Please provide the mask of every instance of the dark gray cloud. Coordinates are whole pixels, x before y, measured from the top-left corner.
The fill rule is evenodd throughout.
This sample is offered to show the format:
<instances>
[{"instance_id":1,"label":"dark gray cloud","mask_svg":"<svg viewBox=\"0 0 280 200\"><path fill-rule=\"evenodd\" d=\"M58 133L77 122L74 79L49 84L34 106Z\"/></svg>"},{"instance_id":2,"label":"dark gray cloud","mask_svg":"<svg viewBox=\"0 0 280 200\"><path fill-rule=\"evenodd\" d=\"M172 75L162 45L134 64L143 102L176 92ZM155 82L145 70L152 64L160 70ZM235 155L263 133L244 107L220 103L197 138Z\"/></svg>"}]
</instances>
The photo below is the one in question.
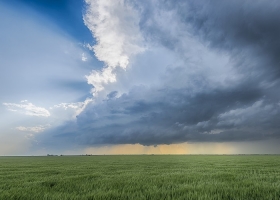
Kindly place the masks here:
<instances>
[{"instance_id":1,"label":"dark gray cloud","mask_svg":"<svg viewBox=\"0 0 280 200\"><path fill-rule=\"evenodd\" d=\"M107 96L108 99L111 99L116 97L118 93L118 91L114 91L110 92Z\"/></svg>"},{"instance_id":2,"label":"dark gray cloud","mask_svg":"<svg viewBox=\"0 0 280 200\"><path fill-rule=\"evenodd\" d=\"M236 66L243 72L252 73L252 70L258 70L258 76L265 75L267 79L278 79L280 70L280 59L279 55L280 49L280 43L279 39L280 29L279 25L280 21L280 12L279 14L280 5L279 1L272 0L272 1L255 0L244 1L240 0L234 1L229 1L216 0L212 1L181 1L177 3L166 1L166 9L174 9L183 23L187 25L191 25L193 29L189 29L192 33L192 34L201 39L212 48L222 49L230 52L233 59L237 60Z\"/></svg>"},{"instance_id":3,"label":"dark gray cloud","mask_svg":"<svg viewBox=\"0 0 280 200\"><path fill-rule=\"evenodd\" d=\"M240 0L234 1L211 0L203 1L187 1L183 0L175 1L168 0L166 1L158 1L153 5L150 3L139 3L137 4L141 9L143 13L140 25L145 33L147 38L154 42L158 42L168 48L179 51L185 50L182 46L185 39L184 32L188 32L206 45L219 51L228 51L235 62L240 71L250 73L254 70L258 71L256 75L265 75L265 79L278 79L280 74L280 59L279 55L280 49L280 43L279 39L280 29L279 25L280 21L280 13L279 15L280 4L277 0L267 1L261 0L253 1L255 0L244 1ZM171 17L169 22L163 17ZM164 21L168 24L163 26ZM158 9L153 8L158 5ZM169 13L164 16L164 12Z\"/></svg>"},{"instance_id":4,"label":"dark gray cloud","mask_svg":"<svg viewBox=\"0 0 280 200\"><path fill-rule=\"evenodd\" d=\"M248 84L242 84L230 89L222 90L214 90L190 96L188 92L183 89L177 90L162 89L160 90L152 90L147 88L139 87L127 94L115 99L110 99L98 105L89 105L85 111L77 117L76 122L70 122L55 130L56 134L52 136L55 141L66 140L74 144L76 143L84 145L115 144L132 144L139 143L145 145L152 145L177 143L185 141L199 142L220 141L248 141L272 138L280 136L279 131L280 110L278 104L271 102L263 96L263 91ZM138 98L143 95L146 98Z\"/></svg>"},{"instance_id":5,"label":"dark gray cloud","mask_svg":"<svg viewBox=\"0 0 280 200\"><path fill-rule=\"evenodd\" d=\"M152 3L148 1L134 2L134 6L141 12L140 25L141 30L146 40L154 45L162 46L177 54L183 62L165 70L165 74L158 75L162 78L161 84L154 86L136 86L129 92L125 93L118 97L116 90L108 94L107 99L100 103L89 104L83 112L77 117L76 121L68 122L62 126L41 135L41 141L62 141L66 138L69 143L84 145L115 144L135 144L152 145L178 143L188 141L196 142L233 141L247 141L260 140L280 137L280 106L279 102L280 48L280 22L279 1L264 1L260 0L236 1L211 0L207 1L173 1L156 1ZM222 84L212 78L220 76L219 69L213 72L219 60L212 63L193 62L191 57L200 55L188 53L194 48L192 41L195 40L206 48L206 49L229 57L228 65L232 65L234 73L230 70L221 72L225 74ZM214 66L207 71L204 67L210 65ZM226 64L223 68L229 68ZM196 72L191 74L192 70Z\"/></svg>"}]
</instances>

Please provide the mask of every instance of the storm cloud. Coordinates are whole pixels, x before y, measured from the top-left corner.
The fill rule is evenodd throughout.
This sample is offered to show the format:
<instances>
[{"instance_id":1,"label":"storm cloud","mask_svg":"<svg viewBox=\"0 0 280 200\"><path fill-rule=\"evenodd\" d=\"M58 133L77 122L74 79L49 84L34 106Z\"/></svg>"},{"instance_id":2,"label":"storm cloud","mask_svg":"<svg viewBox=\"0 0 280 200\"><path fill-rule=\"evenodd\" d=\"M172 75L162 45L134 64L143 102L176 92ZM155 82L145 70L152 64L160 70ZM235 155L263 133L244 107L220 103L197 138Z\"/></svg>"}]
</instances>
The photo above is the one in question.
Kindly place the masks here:
<instances>
[{"instance_id":1,"label":"storm cloud","mask_svg":"<svg viewBox=\"0 0 280 200\"><path fill-rule=\"evenodd\" d=\"M104 95L88 104L84 110L78 115L74 121L68 121L63 125L47 131L37 138L43 144L65 141L69 143L87 146L107 144L132 144L153 145L189 142L223 142L250 141L280 138L280 98L279 94L280 58L280 11L280 2L275 0L269 1L260 0L236 1L211 0L205 1L135 1L131 0L114 3L126 6L134 10L133 19L138 22L137 37L141 34L146 52L150 51L155 52L155 56L147 56L146 61L140 67L137 62L143 63L145 52L126 58L130 61L126 71L118 68L114 69L116 81L104 87ZM168 63L158 65L155 60L170 58ZM132 23L126 16L120 18L125 26ZM130 36L124 44L134 46L126 42L133 42ZM137 82L132 78L139 75ZM92 17L88 13L86 18ZM121 29L124 33L127 29ZM105 30L109 32L115 30Z\"/></svg>"}]
</instances>

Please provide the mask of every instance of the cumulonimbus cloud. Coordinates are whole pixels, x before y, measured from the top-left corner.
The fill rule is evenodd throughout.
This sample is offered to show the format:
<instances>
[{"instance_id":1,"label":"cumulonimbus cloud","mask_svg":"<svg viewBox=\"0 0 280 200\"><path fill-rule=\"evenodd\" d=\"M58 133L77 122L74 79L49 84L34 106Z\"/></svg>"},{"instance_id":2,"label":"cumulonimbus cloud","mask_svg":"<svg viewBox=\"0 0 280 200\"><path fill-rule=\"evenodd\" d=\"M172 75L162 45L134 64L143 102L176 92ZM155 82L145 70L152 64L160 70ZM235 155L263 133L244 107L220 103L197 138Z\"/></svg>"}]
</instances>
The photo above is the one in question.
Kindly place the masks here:
<instances>
[{"instance_id":1,"label":"cumulonimbus cloud","mask_svg":"<svg viewBox=\"0 0 280 200\"><path fill-rule=\"evenodd\" d=\"M99 92L103 90L105 85L116 81L115 68L119 67L125 70L128 65L131 56L140 52L144 49L142 44L143 40L139 30L139 18L135 9L129 5L128 1L120 0L86 0L87 5L86 12L84 16L84 22L91 32L96 41L94 46L88 46L95 54L96 58L105 63L104 68L100 71L93 70L90 75L86 76L88 83L94 86L92 93L96 95Z\"/></svg>"},{"instance_id":2,"label":"cumulonimbus cloud","mask_svg":"<svg viewBox=\"0 0 280 200\"><path fill-rule=\"evenodd\" d=\"M280 112L278 87L280 87L279 58L280 43L276 42L280 33L279 25L280 15L277 9L280 5L279 1L243 1L239 0L232 2L222 0L201 2L180 0L176 1L138 1L86 1L94 7L91 16L104 14L102 23L92 22L92 31L96 31L97 45L95 51L97 57L105 63L107 68L100 72L93 72L92 84L103 89L104 85L110 82L118 81L114 75L115 66L122 66L121 61L124 55L133 55L125 52L126 45L117 45L117 54L110 54L110 46L115 44L102 45L106 38L116 38L119 34L128 43L135 44L134 40L130 38L130 32L126 29L119 30L115 25L115 20L126 15L116 11L119 5L123 6L135 3L141 11L137 16L135 30L140 31L148 45L166 49L178 58L176 63L167 63L170 67L162 65L162 74L158 73L153 76L161 79L157 85L146 85L136 84L126 93L119 95L114 87L113 93L97 104L88 104L75 121L71 121L45 134L44 141L66 139L71 143L89 146L104 144L132 144L139 143L145 145L167 144L185 142L221 142L262 140L280 137L279 130ZM148 58L143 68L149 74L155 62ZM171 56L167 52L156 58ZM230 7L233 12L228 12Z\"/></svg>"}]
</instances>

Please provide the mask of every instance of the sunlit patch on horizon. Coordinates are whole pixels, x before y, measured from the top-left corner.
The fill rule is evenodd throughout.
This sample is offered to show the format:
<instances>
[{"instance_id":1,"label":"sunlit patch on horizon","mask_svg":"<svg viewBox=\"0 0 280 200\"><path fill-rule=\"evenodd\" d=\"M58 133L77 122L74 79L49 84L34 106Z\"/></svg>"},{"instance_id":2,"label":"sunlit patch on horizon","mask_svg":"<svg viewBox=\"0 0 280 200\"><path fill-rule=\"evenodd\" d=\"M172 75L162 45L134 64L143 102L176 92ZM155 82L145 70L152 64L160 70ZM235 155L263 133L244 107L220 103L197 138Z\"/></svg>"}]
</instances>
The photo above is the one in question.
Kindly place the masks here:
<instances>
[{"instance_id":1,"label":"sunlit patch on horizon","mask_svg":"<svg viewBox=\"0 0 280 200\"><path fill-rule=\"evenodd\" d=\"M174 155L179 154L235 154L234 148L229 145L225 143L182 143L180 144L161 145L149 146L145 146L138 144L115 145L107 146L96 147L92 147L85 149L85 154L101 155L105 154L106 155L119 155L123 154L127 155L150 154L156 154L163 155L170 154Z\"/></svg>"}]
</instances>

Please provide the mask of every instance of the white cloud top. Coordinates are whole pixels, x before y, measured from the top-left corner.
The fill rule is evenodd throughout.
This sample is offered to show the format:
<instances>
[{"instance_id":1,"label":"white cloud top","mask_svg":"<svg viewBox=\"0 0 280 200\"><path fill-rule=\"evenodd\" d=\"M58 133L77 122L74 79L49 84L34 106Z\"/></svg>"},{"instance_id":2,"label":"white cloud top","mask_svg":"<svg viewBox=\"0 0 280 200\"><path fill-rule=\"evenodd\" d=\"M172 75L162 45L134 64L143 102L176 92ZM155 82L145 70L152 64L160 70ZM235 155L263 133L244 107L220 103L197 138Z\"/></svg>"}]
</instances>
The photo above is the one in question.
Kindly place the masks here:
<instances>
[{"instance_id":1,"label":"white cloud top","mask_svg":"<svg viewBox=\"0 0 280 200\"><path fill-rule=\"evenodd\" d=\"M105 63L105 67L100 71L94 71L88 76L86 76L88 83L94 86L92 93L96 95L96 94L104 89L104 85L112 82L116 82L116 75L114 69L117 67L124 69L128 66L130 57L144 50L142 43L142 37L139 30L139 18L137 15L137 11L132 8L125 0L85 0L88 6L87 11L84 17L84 23L89 28L96 40L97 44L92 47L88 45L89 49L94 51L96 58Z\"/></svg>"}]
</instances>

